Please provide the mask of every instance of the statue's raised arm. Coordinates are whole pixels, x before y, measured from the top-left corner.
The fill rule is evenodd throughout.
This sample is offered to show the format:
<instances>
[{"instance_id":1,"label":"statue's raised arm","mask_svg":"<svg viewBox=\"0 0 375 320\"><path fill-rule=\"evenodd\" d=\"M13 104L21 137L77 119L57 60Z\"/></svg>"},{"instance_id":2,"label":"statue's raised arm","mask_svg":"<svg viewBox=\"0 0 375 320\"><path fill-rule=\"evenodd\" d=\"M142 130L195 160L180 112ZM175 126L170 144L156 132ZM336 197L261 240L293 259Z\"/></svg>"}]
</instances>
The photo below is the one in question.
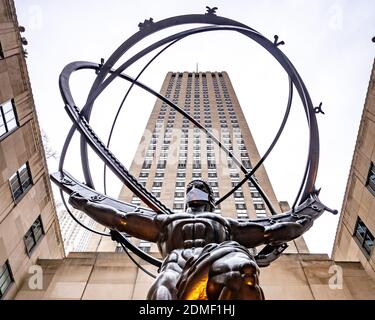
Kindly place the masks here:
<instances>
[{"instance_id":1,"label":"statue's raised arm","mask_svg":"<svg viewBox=\"0 0 375 320\"><path fill-rule=\"evenodd\" d=\"M268 218L242 221L231 220L231 236L233 240L238 242L245 247L254 247L263 244L269 244L273 246L277 246L297 238L303 234L312 227L314 220L321 216L324 211L328 211L332 213L337 214L337 210L332 210L322 204L318 197L318 192L311 194L309 198L299 206L292 210L284 214L275 215Z\"/></svg>"},{"instance_id":2,"label":"statue's raised arm","mask_svg":"<svg viewBox=\"0 0 375 320\"><path fill-rule=\"evenodd\" d=\"M52 180L59 186L62 191L69 195L69 203L75 208L85 213L94 220L100 224L112 230L126 233L137 238L153 242L157 242L161 233L160 227L163 220L163 214L159 214L148 208L144 208L115 199L103 195L90 188L74 179L70 174L65 171L55 173L51 175Z\"/></svg>"},{"instance_id":3,"label":"statue's raised arm","mask_svg":"<svg viewBox=\"0 0 375 320\"><path fill-rule=\"evenodd\" d=\"M157 212L142 211L122 212L116 209L115 207L104 204L94 202L89 200L78 193L72 193L69 198L69 203L75 208L85 213L94 220L100 224L110 229L126 233L137 238L153 242L157 242L160 235L160 224L157 219Z\"/></svg>"}]
</instances>

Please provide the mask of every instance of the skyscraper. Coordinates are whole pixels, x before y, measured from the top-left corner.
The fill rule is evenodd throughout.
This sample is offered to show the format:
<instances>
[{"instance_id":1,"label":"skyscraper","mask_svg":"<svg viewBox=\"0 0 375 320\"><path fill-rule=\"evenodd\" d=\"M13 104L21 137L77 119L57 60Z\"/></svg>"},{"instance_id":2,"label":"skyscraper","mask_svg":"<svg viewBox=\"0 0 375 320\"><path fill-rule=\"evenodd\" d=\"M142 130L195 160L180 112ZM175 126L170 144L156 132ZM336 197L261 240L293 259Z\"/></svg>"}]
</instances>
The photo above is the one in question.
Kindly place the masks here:
<instances>
[{"instance_id":1,"label":"skyscraper","mask_svg":"<svg viewBox=\"0 0 375 320\"><path fill-rule=\"evenodd\" d=\"M375 258L374 251L375 221L374 217L375 205L375 63L372 70L364 108L360 125L347 185L342 209L333 251L333 259L343 261L360 261L367 272L375 279Z\"/></svg>"},{"instance_id":2,"label":"skyscraper","mask_svg":"<svg viewBox=\"0 0 375 320\"><path fill-rule=\"evenodd\" d=\"M36 264L39 258L60 258L64 257L64 251L55 209L52 194L38 121L36 113L25 60L27 53L23 47L28 41L19 35L23 28L18 25L13 1L3 0L0 4L0 170L0 299L13 298L18 290L22 286L30 267Z\"/></svg>"},{"instance_id":3,"label":"skyscraper","mask_svg":"<svg viewBox=\"0 0 375 320\"><path fill-rule=\"evenodd\" d=\"M56 207L59 224L66 254L72 251L75 252L88 251L88 245L93 234L93 233L87 230L82 227L75 221L71 217L61 202ZM85 225L91 228L96 229L97 223L85 214L77 210L71 209L73 214Z\"/></svg>"},{"instance_id":4,"label":"skyscraper","mask_svg":"<svg viewBox=\"0 0 375 320\"><path fill-rule=\"evenodd\" d=\"M186 185L193 179L204 179L212 186L216 200L223 196L243 179L243 174L230 157L201 130L161 100L157 100L150 116L143 135L130 168L130 172L149 190L167 206L175 212L183 212ZM240 160L247 171L258 163L260 156L227 72L169 72L165 78L160 93L175 103L205 127L220 140L222 144ZM215 212L224 216L239 219L266 217L271 214L257 189L251 182L247 182L218 206ZM278 202L264 166L261 166L256 173L256 179L277 212L283 211ZM120 199L138 205L142 205L141 200L124 187L120 194ZM106 251L115 246L103 238L97 251ZM157 247L141 241L139 245L145 250L157 251ZM309 252L302 238L297 241L302 252ZM298 252L293 241L287 252Z\"/></svg>"}]
</instances>

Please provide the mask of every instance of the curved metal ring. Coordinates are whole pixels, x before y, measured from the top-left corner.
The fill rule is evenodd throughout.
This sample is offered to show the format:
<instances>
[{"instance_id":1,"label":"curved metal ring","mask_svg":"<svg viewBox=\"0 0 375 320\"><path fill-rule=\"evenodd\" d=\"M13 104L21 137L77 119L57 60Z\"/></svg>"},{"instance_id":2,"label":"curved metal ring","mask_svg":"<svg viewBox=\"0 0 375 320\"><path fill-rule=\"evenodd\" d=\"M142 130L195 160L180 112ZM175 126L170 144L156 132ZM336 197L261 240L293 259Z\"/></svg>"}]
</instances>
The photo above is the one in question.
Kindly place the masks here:
<instances>
[{"instance_id":1,"label":"curved metal ring","mask_svg":"<svg viewBox=\"0 0 375 320\"><path fill-rule=\"evenodd\" d=\"M319 154L316 151L319 148L310 148L314 145L310 142L309 159L307 164L305 173L305 177L306 177L308 172L310 174L309 175L306 180L310 180L311 176L315 174L313 173L317 171L315 170L309 170L316 161L311 161L311 150L313 149L315 150L315 156ZM300 187L303 188L301 187L305 185L305 189L304 196L301 200L302 201L310 193L314 190L314 183L311 183L311 181L307 181L310 183L305 183L305 179ZM308 97L308 93L306 96L306 92L303 92L303 94L301 98L304 104L305 105L306 100L308 103L308 99L302 99ZM111 76L113 76L120 71L119 70L119 69L123 69L127 66L123 66L116 70L107 80L109 80ZM198 32L209 31L207 28L203 28L206 30L202 30L198 31L195 29L196 30L192 32L190 29L189 31L190 35L192 33ZM296 78L296 82L300 84L301 85L302 84L298 76L298 74L294 74L294 78ZM312 112L308 112L308 108L305 107L305 110L308 117L308 122L309 120ZM249 30L244 31L242 30L235 30L244 33ZM318 142L317 139L313 139L315 140L315 145L319 143ZM299 193L296 199L298 199L301 193L301 189ZM183 36L187 36L187 30L183 35ZM247 174L247 170L241 170ZM220 28L223 29L233 29L231 28ZM302 91L301 88L296 88L300 91ZM273 45L274 44L269 41L267 39L267 41ZM295 71L293 67L291 72ZM97 91L96 95L100 94L100 92L98 93ZM310 126L310 134L312 130ZM318 137L317 133L314 137ZM214 27L216 31L216 29L218 27ZM211 26L211 31L213 30ZM142 56L145 54L143 52ZM315 177L313 179L315 182ZM178 35L181 36L181 33ZM170 40L170 37L167 39ZM287 61L286 61L288 64L288 59ZM259 34L255 34L258 35L259 37ZM313 115L315 116L314 112ZM311 136L310 139L311 141Z\"/></svg>"},{"instance_id":2,"label":"curved metal ring","mask_svg":"<svg viewBox=\"0 0 375 320\"><path fill-rule=\"evenodd\" d=\"M295 203L299 200L301 202L307 198L309 194L315 190L314 182L316 178L317 172L319 153L319 138L317 130L315 115L311 110L312 106L311 100L301 78L288 59L275 45L275 44L264 37L258 32L247 26L230 19L211 15L188 15L186 16L180 16L166 19L153 24L151 28L147 28L140 31L135 34L127 40L117 49L103 66L100 71L91 89L86 103L83 109L83 114L89 117L92 109L93 104L96 98L115 77L117 72L121 72L133 62L126 62L113 74L106 78L110 69L128 49L141 40L153 33L162 29L177 25L189 23L203 23L229 25L237 26L252 34L246 34L265 48L277 59L291 77L291 74L303 103L310 127L310 139L309 154L304 177L299 191L297 195ZM85 178L88 185L92 184L92 180L88 163L86 144L81 140L82 161L86 164L83 167ZM311 133L313 132L314 139L314 143L311 143ZM103 83L99 83L104 79Z\"/></svg>"},{"instance_id":3,"label":"curved metal ring","mask_svg":"<svg viewBox=\"0 0 375 320\"><path fill-rule=\"evenodd\" d=\"M74 123L69 132L63 148L59 166L60 171L63 167L65 158L72 137L77 127L81 133L81 150L83 171L87 185L93 187L87 151L88 136L85 139L84 129L79 128L78 121L86 121L86 127L92 130L88 125L94 102L101 93L116 77L120 77L132 83L123 101L135 84L156 96L187 118L195 125L202 130L231 157L245 175L245 177L235 188L240 186L248 179L257 185L252 176L263 162L276 143L285 125L287 116L285 116L281 126L275 138L266 153L249 173L233 154L222 145L219 140L199 123L167 99L148 87L138 82L138 78L148 65L141 71L137 78L133 79L122 72L133 63L148 53L163 45L168 44L165 48L152 59L149 63L168 47L181 39L190 35L208 31L225 30L237 31L252 39L274 56L289 75L290 86L295 85L302 102L309 127L309 152L303 179L296 198L294 202L293 207L305 200L315 189L315 182L319 159L319 137L315 114L309 94L301 78L287 57L279 50L275 44L253 29L236 21L214 15L187 15L169 18L155 23L150 27L142 29L123 43L102 66L86 62L74 63L74 68L70 68L69 76L65 78L67 73L61 75L60 79L60 89L68 111ZM122 57L124 53L137 43L151 34L166 28L187 23L201 23L212 24L213 26L191 29L180 32L156 42L132 57L115 70L111 70L115 63ZM76 107L68 85L70 73L85 68L98 69L98 74L91 88L84 107L79 111ZM275 212L270 202L259 186L260 192L271 212ZM159 205L153 198L150 203L153 207L163 211L163 205ZM120 162L111 154L111 158L124 168ZM289 114L290 106L289 99L286 114ZM95 146L96 142L90 141L91 147ZM228 194L217 202L223 201ZM61 86L61 82L65 82L65 86ZM108 148L102 149L110 153ZM76 108L76 110L68 110L70 108ZM109 148L110 137L107 143ZM236 190L232 188L232 193ZM148 191L145 195L149 195Z\"/></svg>"}]
</instances>

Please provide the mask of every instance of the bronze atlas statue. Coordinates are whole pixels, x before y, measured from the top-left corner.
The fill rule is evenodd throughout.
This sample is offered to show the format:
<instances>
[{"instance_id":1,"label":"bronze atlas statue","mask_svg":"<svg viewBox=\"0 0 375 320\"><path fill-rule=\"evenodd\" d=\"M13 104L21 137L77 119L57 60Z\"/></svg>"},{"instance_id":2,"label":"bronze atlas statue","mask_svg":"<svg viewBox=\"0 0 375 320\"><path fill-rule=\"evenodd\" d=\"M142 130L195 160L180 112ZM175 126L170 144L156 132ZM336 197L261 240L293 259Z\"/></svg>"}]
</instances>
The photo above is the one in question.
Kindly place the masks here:
<instances>
[{"instance_id":1,"label":"bronze atlas statue","mask_svg":"<svg viewBox=\"0 0 375 320\"><path fill-rule=\"evenodd\" d=\"M239 22L215 15L217 8L207 8L206 14L195 14L172 17L156 22L151 18L139 24L139 31L124 42L105 62L97 63L79 61L68 64L61 73L59 83L66 110L73 123L62 151L58 172L51 175L51 180L59 186L63 202L74 220L91 231L104 236L110 236L121 244L128 255L128 249L148 262L158 267L158 274L148 294L148 299L166 300L177 299L218 300L265 299L259 283L259 267L266 266L279 257L286 247L288 242L302 235L325 210L336 213L321 203L318 197L320 191L315 188L319 157L319 138L316 113L323 113L320 106L314 107L304 83L292 64L278 47L284 43L275 34L274 41L270 41L255 30ZM139 81L139 77L159 55L177 42L191 35L219 30L227 30L242 34L259 44L277 60L289 76L289 96L285 115L275 138L258 163L249 170L208 130L177 105ZM188 119L224 151L243 172L243 179L229 192L216 202L210 184L200 180L194 180L186 187L185 213L175 213L169 209L139 183L109 149L112 133L119 113L130 91L135 85L152 94ZM278 140L285 126L292 102L293 88L297 90L304 108L309 128L309 152L302 183L292 207L289 212L278 214L253 175L264 162ZM96 99L115 78L120 78L131 83L113 122L111 131L106 144L98 137L90 124L90 116ZM227 198L247 181L252 183L263 199L271 215L265 218L241 220L224 217L214 212L216 206ZM83 69L95 70L96 76L84 106L80 110L75 103L69 85L70 74ZM148 206L141 207L106 196L106 171L107 167L137 196ZM80 133L82 167L85 183L80 183L64 169L65 158L76 129ZM115 69L114 64L133 46L150 35L175 26L198 24L204 25L174 33L155 42L135 54ZM88 158L88 145L104 161L104 194L95 190ZM110 230L109 234L92 230L80 222L69 209L62 192L69 194L69 203L75 208L84 212L96 221ZM141 250L127 239L127 235L156 243L162 257L161 261ZM123 72L136 61L159 48L161 48L134 79ZM263 248L258 254L252 249L264 244ZM137 264L150 275L154 275Z\"/></svg>"}]
</instances>

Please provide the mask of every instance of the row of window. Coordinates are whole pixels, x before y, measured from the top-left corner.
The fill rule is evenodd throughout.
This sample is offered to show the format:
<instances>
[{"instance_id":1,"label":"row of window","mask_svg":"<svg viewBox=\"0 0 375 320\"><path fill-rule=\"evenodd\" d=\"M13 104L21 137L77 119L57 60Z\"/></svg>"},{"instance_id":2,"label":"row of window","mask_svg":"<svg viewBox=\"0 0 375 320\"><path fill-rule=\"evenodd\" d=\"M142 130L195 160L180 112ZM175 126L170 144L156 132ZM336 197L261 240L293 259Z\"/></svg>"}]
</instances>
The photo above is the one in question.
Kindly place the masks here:
<instances>
[{"instance_id":1,"label":"row of window","mask_svg":"<svg viewBox=\"0 0 375 320\"><path fill-rule=\"evenodd\" d=\"M199 91L201 87L202 88L204 93L208 93L207 82L207 81L204 77L201 84L199 81L195 81L194 85L195 93L199 95ZM224 97L229 98L227 87L225 82L222 78L221 80L221 85L224 95ZM218 98L219 97L220 97L219 85L215 77L213 77L213 85ZM192 83L191 78L188 78L187 85L187 94L191 93L192 85ZM175 93L179 93L179 91L181 88L181 79L179 76L175 89ZM172 77L167 88L167 94L171 94L173 86L173 79Z\"/></svg>"},{"instance_id":2,"label":"row of window","mask_svg":"<svg viewBox=\"0 0 375 320\"><path fill-rule=\"evenodd\" d=\"M151 248L151 243L147 241L141 239L138 247L143 251L147 253L149 253ZM115 249L115 252L119 253L123 253L125 251L120 243L118 243ZM132 237L127 236L128 239Z\"/></svg>"},{"instance_id":3,"label":"row of window","mask_svg":"<svg viewBox=\"0 0 375 320\"><path fill-rule=\"evenodd\" d=\"M354 231L354 235L353 235L361 249L365 254L369 258L372 252L374 245L374 236L359 216L357 220ZM375 196L375 164L371 162L366 182L366 186L369 191Z\"/></svg>"},{"instance_id":4,"label":"row of window","mask_svg":"<svg viewBox=\"0 0 375 320\"><path fill-rule=\"evenodd\" d=\"M182 126L180 127L184 128L188 128L194 125L187 120L184 120ZM167 123L166 128L172 128L174 127L173 123ZM221 128L228 128L228 125L226 124L221 124ZM206 124L206 128L212 128L212 124L210 123L208 124ZM232 124L232 127L235 128L239 128L239 125L237 124ZM159 127L163 126L162 125L161 123Z\"/></svg>"},{"instance_id":5,"label":"row of window","mask_svg":"<svg viewBox=\"0 0 375 320\"><path fill-rule=\"evenodd\" d=\"M183 73L178 73L178 72L176 73L172 73L171 76L170 83L177 77L178 80L177 81L181 79L183 77ZM194 77L197 78L199 78L200 74L203 80L206 79L206 74L204 73L194 73ZM193 75L193 73L189 72L188 75L188 81L192 79ZM218 72L218 77L221 79L223 76L221 72ZM215 73L211 73L212 78L216 78L216 74Z\"/></svg>"},{"instance_id":6,"label":"row of window","mask_svg":"<svg viewBox=\"0 0 375 320\"><path fill-rule=\"evenodd\" d=\"M27 161L17 172L10 177L9 182L10 188L14 201L16 202L20 201L22 195L27 192L32 184L32 179ZM12 99L0 104L0 139L6 136L11 132L16 129L19 125L18 119L13 98ZM29 255L43 234L43 229L41 224L40 216L28 231L24 237L24 241L27 254ZM0 299L5 295L11 284L14 280L8 260L0 268ZM0 59L4 59L2 48L0 42Z\"/></svg>"}]
</instances>

